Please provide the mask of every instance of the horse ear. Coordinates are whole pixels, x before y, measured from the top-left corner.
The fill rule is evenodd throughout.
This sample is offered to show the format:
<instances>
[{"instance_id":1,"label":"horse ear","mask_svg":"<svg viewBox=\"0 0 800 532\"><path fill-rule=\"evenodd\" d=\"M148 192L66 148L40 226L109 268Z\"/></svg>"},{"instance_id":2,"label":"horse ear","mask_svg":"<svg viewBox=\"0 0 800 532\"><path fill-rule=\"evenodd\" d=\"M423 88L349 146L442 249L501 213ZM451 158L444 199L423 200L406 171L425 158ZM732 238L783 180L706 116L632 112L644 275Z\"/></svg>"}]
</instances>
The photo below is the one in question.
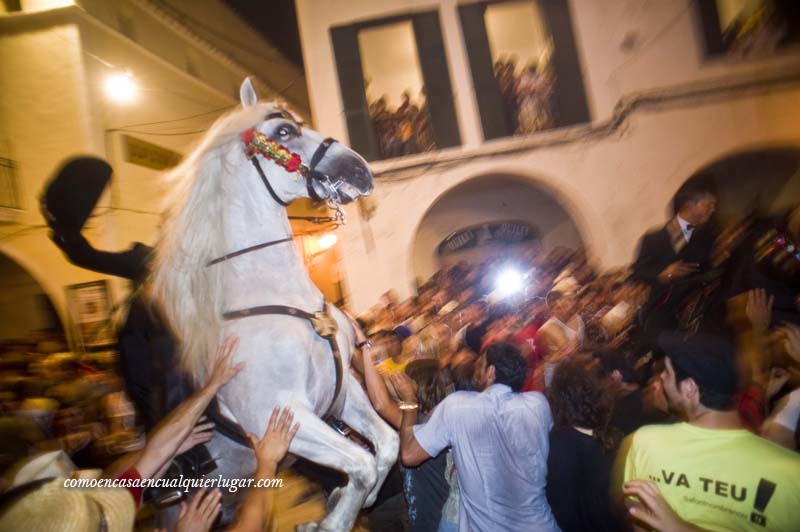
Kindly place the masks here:
<instances>
[{"instance_id":1,"label":"horse ear","mask_svg":"<svg viewBox=\"0 0 800 532\"><path fill-rule=\"evenodd\" d=\"M246 108L255 105L257 102L257 96L255 90L249 77L243 81L243 82L240 88L240 100L243 107Z\"/></svg>"}]
</instances>

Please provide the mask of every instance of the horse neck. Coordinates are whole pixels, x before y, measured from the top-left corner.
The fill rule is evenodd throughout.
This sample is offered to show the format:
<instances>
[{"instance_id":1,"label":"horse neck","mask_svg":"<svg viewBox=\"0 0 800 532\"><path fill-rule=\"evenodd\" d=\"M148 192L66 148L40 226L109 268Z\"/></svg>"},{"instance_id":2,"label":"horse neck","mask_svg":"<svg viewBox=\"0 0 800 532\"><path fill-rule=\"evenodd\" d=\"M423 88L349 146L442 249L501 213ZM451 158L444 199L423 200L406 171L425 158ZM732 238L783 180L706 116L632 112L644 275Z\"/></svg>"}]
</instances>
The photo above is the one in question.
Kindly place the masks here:
<instances>
[{"instance_id":1,"label":"horse neck","mask_svg":"<svg viewBox=\"0 0 800 532\"><path fill-rule=\"evenodd\" d=\"M264 305L285 305L308 311L316 311L321 309L323 297L308 275L295 243L287 241L246 253L223 262L215 267L223 267L224 310L237 310ZM270 198L264 189L237 203L245 208L229 209L224 221L225 238L227 249L227 254L256 245L280 240L292 236L292 231L285 209Z\"/></svg>"}]
</instances>

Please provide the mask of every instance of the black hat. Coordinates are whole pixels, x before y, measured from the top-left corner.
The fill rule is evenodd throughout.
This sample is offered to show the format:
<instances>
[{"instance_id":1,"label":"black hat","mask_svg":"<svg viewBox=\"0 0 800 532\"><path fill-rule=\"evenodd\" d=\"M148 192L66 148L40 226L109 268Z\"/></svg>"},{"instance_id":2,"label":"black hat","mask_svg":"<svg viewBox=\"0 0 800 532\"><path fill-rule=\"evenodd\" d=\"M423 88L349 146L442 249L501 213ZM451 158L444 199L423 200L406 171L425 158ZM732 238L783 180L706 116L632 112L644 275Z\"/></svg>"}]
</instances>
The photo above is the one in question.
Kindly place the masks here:
<instances>
[{"instance_id":1,"label":"black hat","mask_svg":"<svg viewBox=\"0 0 800 532\"><path fill-rule=\"evenodd\" d=\"M99 199L103 191L110 180L112 169L110 165L101 159L87 156L72 159L65 163L47 185L41 199L41 210L49 226L55 230L67 232L80 232Z\"/></svg>"},{"instance_id":2,"label":"black hat","mask_svg":"<svg viewBox=\"0 0 800 532\"><path fill-rule=\"evenodd\" d=\"M688 335L676 333L662 333L658 338L658 345L670 360L675 370L679 375L684 374L694 380L701 389L727 396L734 396L738 390L738 377L735 363L736 359L734 345L724 338L703 334Z\"/></svg>"}]
</instances>

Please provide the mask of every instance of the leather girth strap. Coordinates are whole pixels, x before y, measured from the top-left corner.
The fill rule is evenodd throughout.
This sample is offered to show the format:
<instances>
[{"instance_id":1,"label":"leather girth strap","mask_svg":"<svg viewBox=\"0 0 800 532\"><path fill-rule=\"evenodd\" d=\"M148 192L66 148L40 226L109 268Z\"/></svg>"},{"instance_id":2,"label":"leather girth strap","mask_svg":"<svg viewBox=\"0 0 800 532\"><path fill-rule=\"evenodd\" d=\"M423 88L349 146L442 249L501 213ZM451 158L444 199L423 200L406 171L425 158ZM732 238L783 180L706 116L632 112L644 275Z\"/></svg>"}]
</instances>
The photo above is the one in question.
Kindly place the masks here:
<instances>
[{"instance_id":1,"label":"leather girth strap","mask_svg":"<svg viewBox=\"0 0 800 532\"><path fill-rule=\"evenodd\" d=\"M293 307L278 305L259 306L246 309L231 311L223 313L223 319L227 321L255 316L268 315L284 315L300 318L309 321L317 334L328 342L331 348L336 372L336 380L333 399L322 419L328 418L332 411L341 391L343 380L343 365L340 351L336 337L338 329L338 324L328 311L328 305L324 302L322 310L313 314ZM216 425L217 430L230 439L244 446L250 447L249 441L244 430L237 424L222 415L215 398L209 411L209 416Z\"/></svg>"}]
</instances>

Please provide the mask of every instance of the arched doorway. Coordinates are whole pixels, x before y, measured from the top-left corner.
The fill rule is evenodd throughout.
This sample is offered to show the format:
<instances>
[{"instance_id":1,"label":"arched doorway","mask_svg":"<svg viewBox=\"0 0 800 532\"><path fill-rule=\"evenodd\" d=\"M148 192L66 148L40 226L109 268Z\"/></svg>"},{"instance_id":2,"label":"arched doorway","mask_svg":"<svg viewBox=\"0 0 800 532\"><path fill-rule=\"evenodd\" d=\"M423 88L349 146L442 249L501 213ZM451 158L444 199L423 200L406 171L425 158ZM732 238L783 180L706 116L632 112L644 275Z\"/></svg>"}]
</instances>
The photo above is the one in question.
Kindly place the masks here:
<instances>
[{"instance_id":1,"label":"arched doorway","mask_svg":"<svg viewBox=\"0 0 800 532\"><path fill-rule=\"evenodd\" d=\"M780 147L778 148L750 149L739 151L719 159L700 168L694 175L703 174L712 176L719 198L717 209L719 218L724 223L738 219L754 211L761 214L776 214L800 202L800 147Z\"/></svg>"},{"instance_id":2,"label":"arched doorway","mask_svg":"<svg viewBox=\"0 0 800 532\"><path fill-rule=\"evenodd\" d=\"M414 276L419 281L424 281L444 265L461 260L480 261L500 253L523 253L528 249L546 253L557 247L576 249L582 246L582 238L576 222L554 195L544 188L523 177L502 174L480 176L457 185L438 198L427 211L417 229L412 254ZM465 247L453 246L455 253L441 253L449 237L457 236L461 230L475 240ZM519 237L525 226L529 227L530 235ZM512 238L502 237L510 233Z\"/></svg>"},{"instance_id":3,"label":"arched doorway","mask_svg":"<svg viewBox=\"0 0 800 532\"><path fill-rule=\"evenodd\" d=\"M59 340L64 338L64 329L52 302L40 284L19 264L4 254L0 253L0 342L30 339L43 333L48 337L57 336Z\"/></svg>"}]
</instances>

